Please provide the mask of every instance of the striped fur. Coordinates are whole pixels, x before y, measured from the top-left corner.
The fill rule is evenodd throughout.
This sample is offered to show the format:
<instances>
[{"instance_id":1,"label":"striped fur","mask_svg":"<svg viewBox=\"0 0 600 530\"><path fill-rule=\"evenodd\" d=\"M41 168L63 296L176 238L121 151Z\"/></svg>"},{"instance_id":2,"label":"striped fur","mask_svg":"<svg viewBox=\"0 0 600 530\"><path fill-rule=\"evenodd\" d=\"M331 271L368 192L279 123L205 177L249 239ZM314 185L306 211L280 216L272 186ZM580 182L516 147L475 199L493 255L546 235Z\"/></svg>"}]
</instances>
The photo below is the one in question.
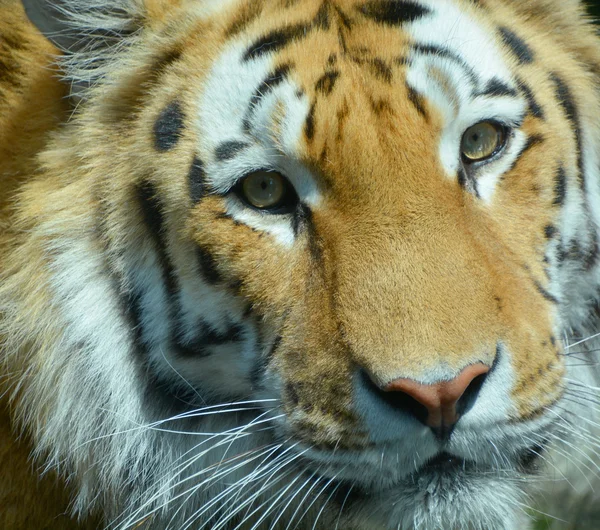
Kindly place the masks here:
<instances>
[{"instance_id":1,"label":"striped fur","mask_svg":"<svg viewBox=\"0 0 600 530\"><path fill-rule=\"evenodd\" d=\"M600 524L593 502L598 466L598 310L600 299L600 163L599 41L576 0L62 0L55 2L0 0L0 309L2 429L15 434L0 444L0 464L30 455L54 483L34 493L37 471L2 464L3 484L16 484L17 495L0 490L0 528L88 528L317 528L427 530L527 529L532 508L590 529ZM380 390L393 380L406 377L427 384L452 379L466 367L481 362L492 369L449 438L443 441ZM241 178L256 170L277 171L286 177L299 200L290 213L269 213L252 208L238 195ZM482 120L502 124L507 145L485 163L469 164L460 156L461 137L468 128ZM34 495L41 499L33 512L26 508ZM66 511L80 523L55 519Z\"/></svg>"}]
</instances>

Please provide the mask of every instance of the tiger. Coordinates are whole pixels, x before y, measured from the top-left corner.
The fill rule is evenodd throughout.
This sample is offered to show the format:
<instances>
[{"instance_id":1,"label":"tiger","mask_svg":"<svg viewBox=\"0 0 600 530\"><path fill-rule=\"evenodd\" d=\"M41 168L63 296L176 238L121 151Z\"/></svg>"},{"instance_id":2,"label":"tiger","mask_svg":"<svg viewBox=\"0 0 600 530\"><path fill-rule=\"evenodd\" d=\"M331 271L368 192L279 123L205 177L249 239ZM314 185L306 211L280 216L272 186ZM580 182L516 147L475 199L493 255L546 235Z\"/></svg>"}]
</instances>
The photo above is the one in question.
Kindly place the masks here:
<instances>
[{"instance_id":1,"label":"tiger","mask_svg":"<svg viewBox=\"0 0 600 530\"><path fill-rule=\"evenodd\" d=\"M8 530L132 529L293 530L531 530L544 518L552 528L597 529L600 524L600 371L598 367L600 300L600 40L582 2L575 0L18 0L0 0L0 528Z\"/></svg>"}]
</instances>

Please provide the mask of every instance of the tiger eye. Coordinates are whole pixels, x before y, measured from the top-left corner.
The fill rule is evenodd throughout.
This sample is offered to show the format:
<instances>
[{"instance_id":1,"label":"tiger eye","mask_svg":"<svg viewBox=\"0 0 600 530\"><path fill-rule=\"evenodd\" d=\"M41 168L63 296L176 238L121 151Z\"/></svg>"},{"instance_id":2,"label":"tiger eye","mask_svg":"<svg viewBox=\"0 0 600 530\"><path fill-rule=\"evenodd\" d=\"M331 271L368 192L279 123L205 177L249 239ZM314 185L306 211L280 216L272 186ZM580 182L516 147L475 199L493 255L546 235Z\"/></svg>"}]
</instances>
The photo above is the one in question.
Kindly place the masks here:
<instances>
[{"instance_id":1,"label":"tiger eye","mask_svg":"<svg viewBox=\"0 0 600 530\"><path fill-rule=\"evenodd\" d=\"M485 160L497 153L504 143L504 130L501 125L490 122L480 122L467 129L463 136L461 146L461 153L466 162L475 162Z\"/></svg>"},{"instance_id":2,"label":"tiger eye","mask_svg":"<svg viewBox=\"0 0 600 530\"><path fill-rule=\"evenodd\" d=\"M280 173L265 171L256 171L246 176L243 180L241 190L246 201L255 208L262 209L270 209L275 208L280 205L286 196L287 188L287 182Z\"/></svg>"}]
</instances>

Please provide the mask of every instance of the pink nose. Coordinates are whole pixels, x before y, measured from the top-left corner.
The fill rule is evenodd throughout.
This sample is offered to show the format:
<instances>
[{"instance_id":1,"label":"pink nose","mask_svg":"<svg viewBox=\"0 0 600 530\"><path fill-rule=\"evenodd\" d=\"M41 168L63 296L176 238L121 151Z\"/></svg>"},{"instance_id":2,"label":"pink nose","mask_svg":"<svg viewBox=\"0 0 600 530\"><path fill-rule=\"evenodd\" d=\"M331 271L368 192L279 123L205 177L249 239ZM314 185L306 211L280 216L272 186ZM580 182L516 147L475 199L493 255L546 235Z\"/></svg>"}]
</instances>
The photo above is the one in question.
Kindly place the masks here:
<instances>
[{"instance_id":1,"label":"pink nose","mask_svg":"<svg viewBox=\"0 0 600 530\"><path fill-rule=\"evenodd\" d=\"M451 427L457 422L460 416L457 410L457 404L461 398L478 377L490 372L490 367L481 363L467 366L455 379L430 385L422 384L410 379L403 378L390 382L383 390L387 392L400 392L409 396L426 408L427 412L426 424L432 428Z\"/></svg>"}]
</instances>

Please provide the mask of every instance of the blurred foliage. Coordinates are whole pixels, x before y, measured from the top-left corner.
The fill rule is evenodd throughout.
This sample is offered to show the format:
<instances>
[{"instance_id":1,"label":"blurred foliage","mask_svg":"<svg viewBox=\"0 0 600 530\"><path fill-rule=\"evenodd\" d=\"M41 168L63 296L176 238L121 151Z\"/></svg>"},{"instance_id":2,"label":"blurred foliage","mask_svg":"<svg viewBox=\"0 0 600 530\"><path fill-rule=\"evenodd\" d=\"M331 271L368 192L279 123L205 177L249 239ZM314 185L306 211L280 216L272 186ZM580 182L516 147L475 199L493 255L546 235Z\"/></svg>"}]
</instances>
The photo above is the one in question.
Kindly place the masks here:
<instances>
[{"instance_id":1,"label":"blurred foliage","mask_svg":"<svg viewBox=\"0 0 600 530\"><path fill-rule=\"evenodd\" d=\"M550 521L544 518L539 520L538 521L533 529L535 530L548 530L550 527Z\"/></svg>"}]
</instances>

